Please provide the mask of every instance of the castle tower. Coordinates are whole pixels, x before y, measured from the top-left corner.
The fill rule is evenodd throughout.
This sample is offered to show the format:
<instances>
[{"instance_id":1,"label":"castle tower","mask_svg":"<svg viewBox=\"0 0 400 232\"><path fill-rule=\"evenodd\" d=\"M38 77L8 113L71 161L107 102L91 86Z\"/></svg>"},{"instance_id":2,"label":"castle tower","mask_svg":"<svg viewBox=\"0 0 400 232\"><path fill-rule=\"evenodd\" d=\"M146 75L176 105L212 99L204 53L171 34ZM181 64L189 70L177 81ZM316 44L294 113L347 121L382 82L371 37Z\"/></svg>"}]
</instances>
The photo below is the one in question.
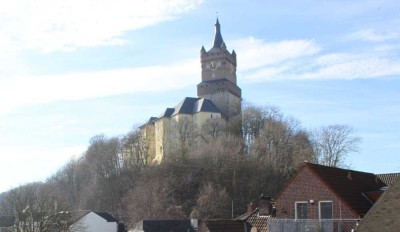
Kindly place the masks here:
<instances>
[{"instance_id":1,"label":"castle tower","mask_svg":"<svg viewBox=\"0 0 400 232\"><path fill-rule=\"evenodd\" d=\"M215 26L215 35L213 45L213 47L207 52L203 46L201 49L201 67L202 71L201 75L202 79L201 83L197 85L197 93L199 98L203 98L211 100L220 110L223 116L228 119L233 117L241 112L241 89L237 86L236 69L237 65L236 56L234 49L231 54L227 49L222 37L219 21L217 18Z\"/></svg>"}]
</instances>

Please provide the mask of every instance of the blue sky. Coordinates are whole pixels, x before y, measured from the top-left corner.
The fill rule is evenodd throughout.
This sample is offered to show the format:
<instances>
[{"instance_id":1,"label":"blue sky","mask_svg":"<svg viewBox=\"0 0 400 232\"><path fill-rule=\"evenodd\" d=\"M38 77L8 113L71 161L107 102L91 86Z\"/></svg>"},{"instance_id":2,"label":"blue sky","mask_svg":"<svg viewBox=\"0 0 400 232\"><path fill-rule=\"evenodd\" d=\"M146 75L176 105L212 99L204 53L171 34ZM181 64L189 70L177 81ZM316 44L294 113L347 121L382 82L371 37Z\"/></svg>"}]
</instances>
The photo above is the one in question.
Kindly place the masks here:
<instances>
[{"instance_id":1,"label":"blue sky","mask_svg":"<svg viewBox=\"0 0 400 232\"><path fill-rule=\"evenodd\" d=\"M69 160L82 154L92 136L102 133L110 137L124 134L150 117L159 115L164 108L174 106L186 96L196 97L196 85L200 80L200 49L203 44L209 50L213 38L216 11L220 20L223 37L229 50L235 49L238 56L238 83L242 89L244 101L258 105L276 105L285 113L299 120L304 128L311 130L321 126L339 123L351 125L363 140L359 152L347 158L353 169L377 173L395 172L400 170L400 61L400 3L395 0L378 1L372 0L332 0L328 1L312 0L253 1L237 0L208 1L204 0L73 0L67 1L47 0L0 1L0 176L0 192L31 181L45 180Z\"/></svg>"}]
</instances>

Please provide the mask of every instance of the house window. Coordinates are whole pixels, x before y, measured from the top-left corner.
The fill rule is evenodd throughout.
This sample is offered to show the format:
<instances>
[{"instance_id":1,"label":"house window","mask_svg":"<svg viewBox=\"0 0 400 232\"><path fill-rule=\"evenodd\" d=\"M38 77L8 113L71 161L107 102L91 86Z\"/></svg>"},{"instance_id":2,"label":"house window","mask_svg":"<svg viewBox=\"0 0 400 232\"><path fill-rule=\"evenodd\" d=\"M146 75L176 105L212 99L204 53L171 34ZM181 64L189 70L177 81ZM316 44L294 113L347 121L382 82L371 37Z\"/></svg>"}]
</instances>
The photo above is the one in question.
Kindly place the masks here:
<instances>
[{"instance_id":1,"label":"house window","mask_svg":"<svg viewBox=\"0 0 400 232\"><path fill-rule=\"evenodd\" d=\"M332 201L319 201L319 219L332 219L333 217L333 206Z\"/></svg>"},{"instance_id":2,"label":"house window","mask_svg":"<svg viewBox=\"0 0 400 232\"><path fill-rule=\"evenodd\" d=\"M302 201L300 202L295 202L295 218L298 219L308 219L309 217L308 206L308 202L306 201Z\"/></svg>"}]
</instances>

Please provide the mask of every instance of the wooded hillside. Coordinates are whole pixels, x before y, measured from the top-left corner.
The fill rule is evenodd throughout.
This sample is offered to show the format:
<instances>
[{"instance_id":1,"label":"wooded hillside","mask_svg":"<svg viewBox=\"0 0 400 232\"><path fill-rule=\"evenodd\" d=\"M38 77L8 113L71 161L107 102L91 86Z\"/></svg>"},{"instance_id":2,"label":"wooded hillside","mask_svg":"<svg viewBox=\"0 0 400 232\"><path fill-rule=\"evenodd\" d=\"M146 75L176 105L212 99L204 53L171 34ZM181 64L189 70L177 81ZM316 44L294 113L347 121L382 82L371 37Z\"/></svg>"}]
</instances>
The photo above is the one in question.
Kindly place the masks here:
<instances>
[{"instance_id":1,"label":"wooded hillside","mask_svg":"<svg viewBox=\"0 0 400 232\"><path fill-rule=\"evenodd\" d=\"M200 146L182 147L158 165L148 164L146 157L146 143L139 129L135 128L127 134L119 137L94 136L91 140L86 152L80 157L69 162L53 176L44 183L34 183L11 190L1 208L2 214L14 214L21 211L29 204L31 211L40 212L85 209L109 212L125 223L132 224L142 219L164 219L187 218L194 207L199 211L201 218L230 218L246 212L246 205L263 194L274 196L300 164L306 160L310 162L323 163L330 157L321 152L323 147L329 146L329 142L322 139L323 135L306 131L297 120L283 115L278 108L248 106L243 109L241 118L232 119L229 123L211 123L202 128L213 136ZM352 135L352 130L347 125L341 128L325 127L329 130L347 129L347 134L340 134L341 138L353 139L351 151L356 151L359 138ZM344 164L346 152L330 159L341 159L334 164ZM188 133L187 139L192 139L195 135Z\"/></svg>"}]
</instances>

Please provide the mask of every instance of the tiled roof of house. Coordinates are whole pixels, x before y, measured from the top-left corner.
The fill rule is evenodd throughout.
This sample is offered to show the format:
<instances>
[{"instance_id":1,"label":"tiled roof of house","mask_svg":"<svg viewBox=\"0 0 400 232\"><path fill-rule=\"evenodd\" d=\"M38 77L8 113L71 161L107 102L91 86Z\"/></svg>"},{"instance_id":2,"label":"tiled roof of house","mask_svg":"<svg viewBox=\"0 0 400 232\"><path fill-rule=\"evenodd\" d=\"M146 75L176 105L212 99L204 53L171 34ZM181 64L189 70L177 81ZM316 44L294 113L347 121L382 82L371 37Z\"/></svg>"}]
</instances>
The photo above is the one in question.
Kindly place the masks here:
<instances>
[{"instance_id":1,"label":"tiled roof of house","mask_svg":"<svg viewBox=\"0 0 400 232\"><path fill-rule=\"evenodd\" d=\"M206 220L201 223L198 232L207 232L205 231L214 232L227 232L225 231L234 232L250 232L251 228L251 226L249 223L241 221L225 220Z\"/></svg>"},{"instance_id":2,"label":"tiled roof of house","mask_svg":"<svg viewBox=\"0 0 400 232\"><path fill-rule=\"evenodd\" d=\"M396 180L397 177L400 176L400 173L387 173L385 174L377 174L378 177L387 185L389 185Z\"/></svg>"},{"instance_id":3,"label":"tiled roof of house","mask_svg":"<svg viewBox=\"0 0 400 232\"><path fill-rule=\"evenodd\" d=\"M378 200L359 224L356 232L372 232L379 231L386 232L399 231L400 225L399 214L400 216L400 202L399 198L400 194L400 177L397 177L395 181L389 186L388 190L384 192L380 199Z\"/></svg>"},{"instance_id":4,"label":"tiled roof of house","mask_svg":"<svg viewBox=\"0 0 400 232\"><path fill-rule=\"evenodd\" d=\"M366 197L366 193L379 190L386 185L375 174L350 170L319 165L309 163L305 163L302 168L308 168L312 171L334 192L356 212L360 215L365 215L372 205L371 200Z\"/></svg>"},{"instance_id":5,"label":"tiled roof of house","mask_svg":"<svg viewBox=\"0 0 400 232\"><path fill-rule=\"evenodd\" d=\"M267 223L270 217L271 216L260 216L259 213L259 208L256 208L255 210L249 213L246 213L242 215L235 219L235 220L240 221L244 221L248 222L251 226L251 227L255 227L257 228L257 232L263 232L267 231Z\"/></svg>"}]
</instances>

